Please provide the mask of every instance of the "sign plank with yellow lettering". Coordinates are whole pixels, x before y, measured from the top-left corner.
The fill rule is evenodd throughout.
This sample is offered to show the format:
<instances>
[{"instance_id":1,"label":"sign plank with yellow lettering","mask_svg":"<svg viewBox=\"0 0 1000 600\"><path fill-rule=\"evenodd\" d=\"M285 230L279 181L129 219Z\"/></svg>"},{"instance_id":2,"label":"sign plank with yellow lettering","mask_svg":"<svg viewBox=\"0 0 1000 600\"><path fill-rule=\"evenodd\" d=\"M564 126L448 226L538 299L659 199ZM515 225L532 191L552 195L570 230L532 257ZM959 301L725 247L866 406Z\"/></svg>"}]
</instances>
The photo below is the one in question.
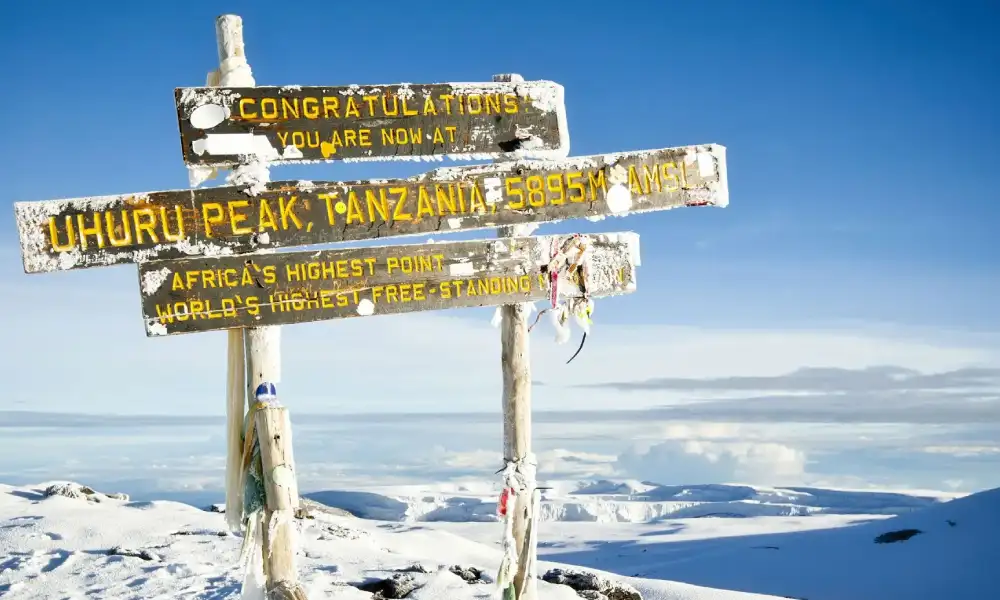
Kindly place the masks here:
<instances>
[{"instance_id":1,"label":"sign plank with yellow lettering","mask_svg":"<svg viewBox=\"0 0 1000 600\"><path fill-rule=\"evenodd\" d=\"M62 200L14 203L25 272L32 273L186 257L246 254L265 249L466 230L663 210L684 206L725 206L729 203L725 147L711 144L581 157L554 161L513 161L482 165L441 168L409 179L338 182L281 181L262 185L263 191L232 186Z\"/></svg>"},{"instance_id":2,"label":"sign plank with yellow lettering","mask_svg":"<svg viewBox=\"0 0 1000 600\"><path fill-rule=\"evenodd\" d=\"M238 164L246 155L280 163L327 161L351 159L386 160L428 157L449 157L458 159L507 157L562 158L569 153L569 140L562 86L551 81L526 81L518 82L407 84L329 87L296 86L240 88L176 88L175 96L184 162L190 165L223 166Z\"/></svg>"},{"instance_id":3,"label":"sign plank with yellow lettering","mask_svg":"<svg viewBox=\"0 0 1000 600\"><path fill-rule=\"evenodd\" d=\"M485 306L549 299L555 279L558 295L567 298L599 297L631 293L636 287L636 268L639 263L639 238L635 232L529 237L314 251L265 253L243 256L189 258L141 263L139 269L142 309L148 337L242 327L290 324L352 317Z\"/></svg>"}]
</instances>

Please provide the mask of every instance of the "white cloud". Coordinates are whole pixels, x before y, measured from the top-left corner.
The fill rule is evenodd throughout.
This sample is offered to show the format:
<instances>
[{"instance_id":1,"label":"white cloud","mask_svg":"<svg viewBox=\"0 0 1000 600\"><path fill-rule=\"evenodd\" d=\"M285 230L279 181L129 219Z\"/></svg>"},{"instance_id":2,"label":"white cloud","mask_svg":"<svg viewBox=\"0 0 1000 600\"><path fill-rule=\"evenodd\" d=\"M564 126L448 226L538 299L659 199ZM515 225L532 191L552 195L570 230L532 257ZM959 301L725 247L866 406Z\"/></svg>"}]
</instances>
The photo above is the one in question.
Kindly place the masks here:
<instances>
[{"instance_id":1,"label":"white cloud","mask_svg":"<svg viewBox=\"0 0 1000 600\"><path fill-rule=\"evenodd\" d=\"M489 451L484 449L466 452L459 452L449 451L440 446L436 446L433 450L430 458L441 465L452 468L463 469L467 469L472 468L486 471L491 468L496 469L498 462L498 453L495 451Z\"/></svg>"},{"instance_id":2,"label":"white cloud","mask_svg":"<svg viewBox=\"0 0 1000 600\"><path fill-rule=\"evenodd\" d=\"M1000 447L996 446L968 445L952 445L950 446L927 446L922 449L924 452L932 454L944 454L956 457L972 457L996 455L1000 455Z\"/></svg>"},{"instance_id":3,"label":"white cloud","mask_svg":"<svg viewBox=\"0 0 1000 600\"><path fill-rule=\"evenodd\" d=\"M663 438L677 440L704 439L736 439L742 435L746 436L746 431L737 424L720 422L716 423L691 422L687 423L671 423L662 427Z\"/></svg>"},{"instance_id":4,"label":"white cloud","mask_svg":"<svg viewBox=\"0 0 1000 600\"><path fill-rule=\"evenodd\" d=\"M584 479L613 476L616 472L613 465L617 457L613 454L605 454L569 450L562 448L555 448L535 452L538 477L552 477L560 479ZM427 458L425 463L457 470L475 470L485 474L492 473L502 466L499 452L482 449L471 451L449 451L440 446L436 446Z\"/></svg>"},{"instance_id":5,"label":"white cloud","mask_svg":"<svg viewBox=\"0 0 1000 600\"><path fill-rule=\"evenodd\" d=\"M773 485L788 485L801 483L805 474L806 456L804 452L782 444L772 443L746 443L702 441L690 440L665 442L651 446L644 452L629 450L619 456L616 466L620 475L667 485L672 484L726 482Z\"/></svg>"},{"instance_id":6,"label":"white cloud","mask_svg":"<svg viewBox=\"0 0 1000 600\"><path fill-rule=\"evenodd\" d=\"M604 477L612 476L615 472L613 464L616 459L616 455L591 452L574 451L561 448L554 449L537 453L538 471L542 473L565 479Z\"/></svg>"},{"instance_id":7,"label":"white cloud","mask_svg":"<svg viewBox=\"0 0 1000 600\"><path fill-rule=\"evenodd\" d=\"M667 424L663 429L661 441L648 440L633 445L618 456L615 466L619 475L664 484L735 482L775 485L801 483L805 475L807 459L805 451L788 445L771 441L748 441L755 435L734 424L720 423Z\"/></svg>"}]
</instances>

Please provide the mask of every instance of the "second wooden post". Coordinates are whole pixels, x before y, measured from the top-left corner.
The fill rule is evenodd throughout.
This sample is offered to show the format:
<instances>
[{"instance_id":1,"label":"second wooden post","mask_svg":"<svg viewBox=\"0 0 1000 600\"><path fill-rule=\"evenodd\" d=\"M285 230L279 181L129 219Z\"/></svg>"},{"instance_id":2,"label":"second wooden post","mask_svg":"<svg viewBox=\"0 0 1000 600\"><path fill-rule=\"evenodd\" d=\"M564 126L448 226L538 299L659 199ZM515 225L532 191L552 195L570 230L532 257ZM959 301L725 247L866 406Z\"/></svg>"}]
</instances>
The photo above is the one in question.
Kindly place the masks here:
<instances>
[{"instance_id":1,"label":"second wooden post","mask_svg":"<svg viewBox=\"0 0 1000 600\"><path fill-rule=\"evenodd\" d=\"M530 529L538 526L532 520L533 497L535 493L535 459L531 449L532 432L531 405L531 376L528 319L533 303L516 303L501 306L501 366L502 370L503 446L504 461L508 469L513 468L512 479L516 486L512 505L508 506L511 522L511 532L516 550L517 568L513 576L514 597L518 600L535 600L537 585L534 574L535 541ZM535 229L535 225L499 226L498 237L528 236ZM500 74L493 77L494 81L518 82L524 80L519 74Z\"/></svg>"},{"instance_id":2,"label":"second wooden post","mask_svg":"<svg viewBox=\"0 0 1000 600\"><path fill-rule=\"evenodd\" d=\"M244 328L243 332L246 366L247 399L254 420L246 426L255 428L260 451L260 472L264 489L265 503L260 519L261 535L260 551L263 564L267 600L307 600L307 594L299 582L295 563L296 545L296 526L294 516L299 500L292 448L291 427L287 409L277 403L274 385L281 380L280 326ZM219 85L255 87L255 81L245 55L242 20L238 15L222 15L216 19L216 28L220 66ZM265 164L237 165L230 181L265 183L270 177Z\"/></svg>"}]
</instances>

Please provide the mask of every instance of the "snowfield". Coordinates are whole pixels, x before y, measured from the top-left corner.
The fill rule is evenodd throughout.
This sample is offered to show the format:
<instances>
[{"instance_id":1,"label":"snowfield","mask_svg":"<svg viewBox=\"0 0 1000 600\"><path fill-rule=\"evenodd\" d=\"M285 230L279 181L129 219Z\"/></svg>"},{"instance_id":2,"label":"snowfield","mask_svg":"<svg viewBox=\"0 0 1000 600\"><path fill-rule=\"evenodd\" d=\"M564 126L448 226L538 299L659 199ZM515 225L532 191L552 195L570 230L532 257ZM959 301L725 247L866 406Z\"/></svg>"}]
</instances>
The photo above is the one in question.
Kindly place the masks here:
<instances>
[{"instance_id":1,"label":"snowfield","mask_svg":"<svg viewBox=\"0 0 1000 600\"><path fill-rule=\"evenodd\" d=\"M95 494L96 502L84 497L45 496L49 483L30 487L0 487L0 592L6 598L112 598L144 600L185 598L217 600L240 597L242 574L235 565L240 539L226 533L223 515L176 502L131 502ZM410 528L401 530L390 524L316 511L301 521L299 572L310 598L371 599L372 594L352 586L419 566L428 573L409 573L420 587L406 596L415 600L456 600L494 597L493 575L500 560L500 548L471 541L451 533ZM618 578L631 584L647 600L745 600L764 596L707 589L678 583ZM539 582L540 596L546 600L576 600L579 596L570 587ZM470 583L448 569L453 565L485 571L482 581Z\"/></svg>"},{"instance_id":2,"label":"snowfield","mask_svg":"<svg viewBox=\"0 0 1000 600\"><path fill-rule=\"evenodd\" d=\"M805 598L809 600L990 600L1000 586L1000 572L993 566L1000 561L1000 488L946 501L955 495L916 495L855 491L750 488L746 486L654 486L624 482L556 485L551 497L599 496L605 502L670 502L678 495L718 515L738 515L736 510L717 511L719 504L808 506L817 510L790 516L763 516L750 510L739 518L675 511L644 522L546 521L539 534L540 575L554 568L589 569L613 583L630 586L646 600L747 600L753 598ZM172 501L134 502L101 494L45 495L52 482L22 487L0 485L0 596L6 598L239 599L243 576L236 563L240 539L226 532L223 514ZM417 600L459 600L496 597L492 578L500 561L498 523L414 519L368 520L309 503L309 517L301 520L299 571L310 598L371 599L373 594L358 588L392 576L417 587L405 597ZM348 495L357 509L365 497L373 502L367 513L398 517L400 497L367 492ZM543 600L573 600L581 597L570 587L541 581L538 589ZM459 486L418 497L425 501L438 495L446 505L455 505Z\"/></svg>"},{"instance_id":3,"label":"snowfield","mask_svg":"<svg viewBox=\"0 0 1000 600\"><path fill-rule=\"evenodd\" d=\"M758 486L718 484L682 486L667 486L631 481L600 480L589 482L563 481L546 481L541 504L541 521L585 521L601 523L646 523L666 518L792 516L835 514L848 515L896 515L958 497L959 494L939 492L902 493L860 490L839 490L795 487L789 488L765 488ZM496 521L497 492L488 484L471 483L467 484L442 484L430 489L426 486L398 486L370 487L364 491L321 491L305 495L326 505L341 508L361 518L392 521L462 522L473 521Z\"/></svg>"}]
</instances>

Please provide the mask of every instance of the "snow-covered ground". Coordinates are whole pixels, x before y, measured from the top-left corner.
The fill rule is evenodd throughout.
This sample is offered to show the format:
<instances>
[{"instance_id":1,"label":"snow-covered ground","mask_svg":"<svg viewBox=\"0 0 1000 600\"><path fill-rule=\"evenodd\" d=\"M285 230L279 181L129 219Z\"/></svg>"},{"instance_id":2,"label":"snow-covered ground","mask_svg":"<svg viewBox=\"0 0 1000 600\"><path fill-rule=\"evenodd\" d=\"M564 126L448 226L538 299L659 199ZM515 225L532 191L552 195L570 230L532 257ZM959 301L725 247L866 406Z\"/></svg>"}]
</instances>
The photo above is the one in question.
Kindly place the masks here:
<instances>
[{"instance_id":1,"label":"snow-covered ground","mask_svg":"<svg viewBox=\"0 0 1000 600\"><path fill-rule=\"evenodd\" d=\"M1000 559L1000 488L970 495L877 493L868 491L754 488L747 486L656 486L634 482L561 483L549 491L549 518L540 529L540 574L554 567L595 569L609 579L632 585L646 599L739 600L790 597L812 600L990 600L1000 586L1000 573L993 567ZM236 562L240 538L226 534L223 515L185 504L164 501L138 502L99 496L100 502L43 493L48 483L17 487L0 485L0 596L7 598L238 599L242 580ZM424 507L408 513L390 500L406 506L455 506L461 497L488 508L488 489L439 486L431 493L409 488L359 494L315 492L312 498L347 499L385 521L319 511L298 522L302 528L299 570L311 598L364 599L372 596L354 585L420 564L428 573L410 573L420 587L407 596L416 600L458 600L489 597L495 592L491 581L499 562L499 525L491 522L457 522L460 514L486 514L442 511L454 519L429 521ZM615 519L553 520L568 513L552 506L608 502L615 510L588 509L591 515L616 515ZM569 587L538 582L542 600L578 599ZM454 565L482 569L483 579L470 584L448 569ZM643 504L683 503L686 508L666 512L628 507ZM621 516L651 515L645 522L618 522ZM799 507L784 514L751 506ZM108 554L116 546L124 554L147 553L145 557Z\"/></svg>"},{"instance_id":2,"label":"snow-covered ground","mask_svg":"<svg viewBox=\"0 0 1000 600\"><path fill-rule=\"evenodd\" d=\"M0 486L0 593L6 598L106 598L147 600L186 598L219 600L239 597L243 575L235 566L240 538L226 534L223 515L173 501L133 502L96 495L100 501L43 494L47 484L28 487ZM420 587L407 597L416 600L456 600L491 597L495 590L492 577L500 560L500 549L446 532L411 528L401 531L393 524L313 511L313 519L301 520L299 571L310 598L371 599L371 594L352 586L420 565L429 573L411 573ZM615 578L630 584L647 599L746 600L763 596L707 589L678 583L628 578ZM540 595L546 600L579 598L571 588L539 582ZM486 571L482 581L469 583L448 569L454 565ZM122 554L108 554L115 547Z\"/></svg>"}]
</instances>

